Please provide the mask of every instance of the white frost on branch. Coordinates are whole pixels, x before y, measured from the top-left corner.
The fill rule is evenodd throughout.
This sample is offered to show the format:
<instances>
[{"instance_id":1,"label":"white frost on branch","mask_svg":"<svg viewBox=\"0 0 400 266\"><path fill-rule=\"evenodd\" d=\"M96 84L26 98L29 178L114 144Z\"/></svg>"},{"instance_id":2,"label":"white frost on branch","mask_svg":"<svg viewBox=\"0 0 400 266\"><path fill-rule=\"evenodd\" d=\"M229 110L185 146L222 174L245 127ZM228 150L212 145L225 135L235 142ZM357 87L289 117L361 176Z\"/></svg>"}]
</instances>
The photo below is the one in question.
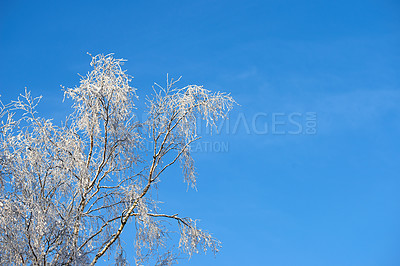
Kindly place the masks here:
<instances>
[{"instance_id":1,"label":"white frost on branch","mask_svg":"<svg viewBox=\"0 0 400 266\"><path fill-rule=\"evenodd\" d=\"M57 126L50 120L39 117L35 109L41 98L35 98L27 91L16 100L8 104L0 104L0 264L67 265L93 265L106 254L115 251L117 265L127 265L120 236L129 221L133 221L135 228L136 264L172 265L177 259L177 251L191 255L201 250L217 252L220 243L207 232L198 228L195 220L173 214L160 213L160 205L157 200L156 185L160 178L172 178L161 173L180 160L185 182L195 187L196 177L193 158L190 153L190 144L198 139L196 128L197 118L204 119L209 126L215 126L218 119L224 119L235 103L230 94L214 93L196 84L177 89L176 83L167 79L166 88L156 85L154 95L147 98L147 121L139 122L135 115L135 103L138 99L134 88L130 86L131 78L121 67L124 61L110 54L93 56L91 64L93 70L83 77L78 87L65 89L65 96L73 100L73 111L62 125ZM174 249L169 243L173 225L179 226L179 249Z\"/></svg>"}]
</instances>

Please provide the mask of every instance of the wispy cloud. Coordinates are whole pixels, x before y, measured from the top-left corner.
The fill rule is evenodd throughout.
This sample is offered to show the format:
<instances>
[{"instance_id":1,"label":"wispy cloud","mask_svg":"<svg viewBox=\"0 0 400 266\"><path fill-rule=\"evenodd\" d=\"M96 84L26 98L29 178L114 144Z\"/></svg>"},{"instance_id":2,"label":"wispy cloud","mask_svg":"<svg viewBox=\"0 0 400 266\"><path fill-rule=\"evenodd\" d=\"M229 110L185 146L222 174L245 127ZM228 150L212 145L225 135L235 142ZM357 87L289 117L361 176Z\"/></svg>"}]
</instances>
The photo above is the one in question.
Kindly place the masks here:
<instances>
[{"instance_id":1,"label":"wispy cloud","mask_svg":"<svg viewBox=\"0 0 400 266\"><path fill-rule=\"evenodd\" d=\"M319 115L319 125L324 128L319 131L340 129L344 127L350 129L360 129L366 127L376 127L376 125L388 120L389 119L399 119L400 109L400 90L357 90L336 94L328 95L318 100L315 104L315 109Z\"/></svg>"}]
</instances>

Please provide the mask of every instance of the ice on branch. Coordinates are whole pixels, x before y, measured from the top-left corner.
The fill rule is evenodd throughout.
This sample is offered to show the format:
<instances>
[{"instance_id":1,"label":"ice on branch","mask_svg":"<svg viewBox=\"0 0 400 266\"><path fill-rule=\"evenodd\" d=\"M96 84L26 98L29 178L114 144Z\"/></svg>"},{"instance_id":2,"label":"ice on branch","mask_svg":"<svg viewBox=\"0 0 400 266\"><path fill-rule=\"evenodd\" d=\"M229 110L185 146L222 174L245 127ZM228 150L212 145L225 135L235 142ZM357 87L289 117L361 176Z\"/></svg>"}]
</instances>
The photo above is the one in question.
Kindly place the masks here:
<instances>
[{"instance_id":1,"label":"ice on branch","mask_svg":"<svg viewBox=\"0 0 400 266\"><path fill-rule=\"evenodd\" d=\"M196 177L194 163L189 147L197 139L196 124L198 118L204 119L209 126L215 126L218 119L224 119L235 103L231 95L211 91L195 84L179 88L176 83L168 79L165 87L155 85L153 94L146 97L147 108L141 109L135 103L140 100L136 95L136 90L131 85L131 78L122 68L124 60L115 58L111 54L92 56L91 65L93 69L81 79L79 86L64 89L65 96L73 101L71 112L61 125L55 125L51 120L39 116L37 108L40 98L32 97L28 90L15 100L7 104L0 103L0 265L93 265L113 252L117 265L127 265L125 247L120 237L126 226L134 226L135 236L128 238L134 242L135 264L171 265L183 254L190 256L200 250L218 252L220 242L199 227L194 219L162 212L162 206L157 197L157 183L161 178L168 182L177 182L175 176L169 176L167 170L179 161L183 171L184 181L195 187ZM172 232L178 232L179 243L173 244ZM146 121L139 121L137 113L146 114Z\"/></svg>"}]
</instances>

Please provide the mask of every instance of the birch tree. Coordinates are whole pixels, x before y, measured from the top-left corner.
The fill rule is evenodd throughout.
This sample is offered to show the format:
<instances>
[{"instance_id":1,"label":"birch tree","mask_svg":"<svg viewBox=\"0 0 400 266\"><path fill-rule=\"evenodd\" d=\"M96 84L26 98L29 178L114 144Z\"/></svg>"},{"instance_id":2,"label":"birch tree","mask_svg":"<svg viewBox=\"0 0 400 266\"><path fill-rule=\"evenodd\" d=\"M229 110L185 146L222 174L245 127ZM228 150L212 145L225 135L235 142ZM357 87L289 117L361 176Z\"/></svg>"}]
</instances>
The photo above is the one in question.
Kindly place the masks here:
<instances>
[{"instance_id":1,"label":"birch tree","mask_svg":"<svg viewBox=\"0 0 400 266\"><path fill-rule=\"evenodd\" d=\"M134 234L135 262L129 262L138 265L172 265L179 254L191 255L200 251L218 252L221 243L205 230L199 228L195 220L175 213L163 213L156 196L156 184L161 178L168 179L176 178L165 174L167 169L176 164L182 168L183 181L193 188L196 184L196 176L193 159L190 152L190 145L197 140L196 123L201 119L212 128L219 119L224 119L235 102L229 94L208 91L201 86L191 85L179 89L176 82L167 79L166 86L154 85L154 93L146 98L146 119L140 121L136 115L139 111L135 105L140 100L136 95L136 91L131 85L131 78L122 68L124 60L115 58L111 55L98 55L92 57L91 65L94 69L81 79L79 86L64 89L65 97L73 101L71 113L61 125L55 125L52 120L40 117L36 111L40 98L35 98L27 91L9 104L0 103L0 265L93 265L107 254L115 259L117 265L127 265L121 234L127 226L132 226ZM179 236L170 238L170 231L176 231ZM176 238L179 243L169 243ZM170 225L177 230L168 230Z\"/></svg>"}]
</instances>

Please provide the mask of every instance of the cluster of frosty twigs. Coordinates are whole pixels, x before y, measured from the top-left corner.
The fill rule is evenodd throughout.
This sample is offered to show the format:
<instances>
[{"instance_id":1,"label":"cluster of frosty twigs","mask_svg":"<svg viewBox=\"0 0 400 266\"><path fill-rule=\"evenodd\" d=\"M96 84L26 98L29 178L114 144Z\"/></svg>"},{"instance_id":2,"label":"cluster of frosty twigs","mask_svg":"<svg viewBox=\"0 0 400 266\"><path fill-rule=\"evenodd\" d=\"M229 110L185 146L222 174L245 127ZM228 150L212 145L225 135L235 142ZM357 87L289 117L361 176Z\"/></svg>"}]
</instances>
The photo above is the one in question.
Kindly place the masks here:
<instances>
[{"instance_id":1,"label":"cluster of frosty twigs","mask_svg":"<svg viewBox=\"0 0 400 266\"><path fill-rule=\"evenodd\" d=\"M175 214L161 214L155 191L159 178L172 178L161 174L168 168L179 161L183 170L184 180L194 187L196 183L195 165L189 149L190 144L198 139L196 132L196 118L201 117L212 127L218 119L224 119L235 102L230 95L211 92L196 84L177 89L176 82L167 80L167 87L155 86L153 97L147 97L146 120L140 123L135 115L136 90L130 86L131 78L121 67L125 60L114 58L112 54L92 56L93 71L82 77L79 87L64 89L65 96L73 101L73 111L59 127L50 120L39 117L35 110L40 98L33 98L28 91L10 104L0 104L0 264L67 265L93 265L105 254L115 250L118 265L126 264L120 236L129 220L133 220L135 225L136 265L153 262L159 265L169 265L176 261L177 255L168 243L170 227L162 221L175 220L179 227L179 251L190 256L202 249L217 252L220 243L207 232L198 228L195 220Z\"/></svg>"}]
</instances>

